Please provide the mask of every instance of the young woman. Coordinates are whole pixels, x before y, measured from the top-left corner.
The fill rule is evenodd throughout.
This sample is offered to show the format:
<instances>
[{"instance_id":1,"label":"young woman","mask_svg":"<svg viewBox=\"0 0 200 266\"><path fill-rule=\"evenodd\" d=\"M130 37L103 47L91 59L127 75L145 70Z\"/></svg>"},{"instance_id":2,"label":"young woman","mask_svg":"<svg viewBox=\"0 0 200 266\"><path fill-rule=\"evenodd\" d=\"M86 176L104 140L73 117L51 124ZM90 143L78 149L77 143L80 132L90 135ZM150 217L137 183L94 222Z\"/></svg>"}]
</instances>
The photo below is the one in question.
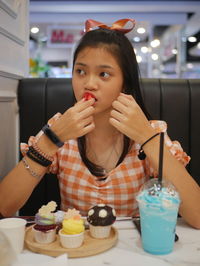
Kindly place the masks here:
<instances>
[{"instance_id":1,"label":"young woman","mask_svg":"<svg viewBox=\"0 0 200 266\"><path fill-rule=\"evenodd\" d=\"M56 173L60 183L61 203L61 209L65 210L71 207L78 208L84 216L91 206L100 203L105 203L114 207L119 216L130 216L137 212L137 205L135 197L143 183L148 180L150 176L155 176L158 168L159 138L159 132L166 131L166 123L162 121L150 121L142 101L139 83L138 68L133 48L123 31L123 22L111 29L104 25L98 24L99 28L92 31L91 23L87 21L87 32L83 37L78 45L74 55L73 74L72 82L76 104L63 114L57 114L48 122L49 126L43 129L45 134L41 133L36 136L30 138L28 145L23 145L22 150L24 154L24 158L3 180L0 185L0 212L5 216L11 215L25 203L34 188L39 182L44 174L48 171ZM178 190L181 198L180 213L185 220L193 227L200 228L200 188L186 170L184 166L189 162L189 158L183 151L177 142L171 142L165 132L164 164L163 171L164 177L173 183ZM139 158L138 155L141 145L146 142L143 148L147 158Z\"/></svg>"}]
</instances>

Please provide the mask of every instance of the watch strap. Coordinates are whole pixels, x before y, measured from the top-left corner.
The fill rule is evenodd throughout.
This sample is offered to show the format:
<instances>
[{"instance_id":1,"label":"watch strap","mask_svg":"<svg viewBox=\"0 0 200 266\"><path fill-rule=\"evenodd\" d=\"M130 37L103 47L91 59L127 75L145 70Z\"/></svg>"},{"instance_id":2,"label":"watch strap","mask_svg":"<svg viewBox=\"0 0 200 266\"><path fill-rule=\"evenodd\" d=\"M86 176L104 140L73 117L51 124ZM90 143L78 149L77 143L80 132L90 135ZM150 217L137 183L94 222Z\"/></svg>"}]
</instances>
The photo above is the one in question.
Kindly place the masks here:
<instances>
[{"instance_id":1,"label":"watch strap","mask_svg":"<svg viewBox=\"0 0 200 266\"><path fill-rule=\"evenodd\" d=\"M58 147L60 148L61 147L64 145L64 142L61 141L57 135L53 132L49 126L50 125L45 125L42 129L42 130L47 137Z\"/></svg>"}]
</instances>

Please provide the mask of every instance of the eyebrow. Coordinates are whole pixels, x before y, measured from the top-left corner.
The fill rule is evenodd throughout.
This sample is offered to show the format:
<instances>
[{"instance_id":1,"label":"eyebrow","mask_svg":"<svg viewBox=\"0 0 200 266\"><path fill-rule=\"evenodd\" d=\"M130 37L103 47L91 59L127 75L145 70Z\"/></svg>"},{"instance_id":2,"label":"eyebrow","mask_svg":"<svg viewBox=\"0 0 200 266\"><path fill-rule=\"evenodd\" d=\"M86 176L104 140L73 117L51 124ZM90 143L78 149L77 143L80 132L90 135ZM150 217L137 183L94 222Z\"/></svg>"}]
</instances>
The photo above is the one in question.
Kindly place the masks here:
<instances>
[{"instance_id":1,"label":"eyebrow","mask_svg":"<svg viewBox=\"0 0 200 266\"><path fill-rule=\"evenodd\" d=\"M112 66L108 65L100 65L96 66L99 68L103 68L114 69ZM75 65L77 65L87 67L87 65L83 63L79 62L75 63Z\"/></svg>"}]
</instances>

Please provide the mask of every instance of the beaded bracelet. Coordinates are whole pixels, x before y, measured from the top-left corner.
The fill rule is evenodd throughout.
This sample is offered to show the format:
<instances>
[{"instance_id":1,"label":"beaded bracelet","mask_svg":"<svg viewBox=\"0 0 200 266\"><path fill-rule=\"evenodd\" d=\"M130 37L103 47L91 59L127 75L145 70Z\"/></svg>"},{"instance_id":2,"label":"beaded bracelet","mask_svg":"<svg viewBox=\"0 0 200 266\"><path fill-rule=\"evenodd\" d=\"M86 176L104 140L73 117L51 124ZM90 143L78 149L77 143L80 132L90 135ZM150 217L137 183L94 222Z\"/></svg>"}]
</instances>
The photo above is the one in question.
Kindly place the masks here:
<instances>
[{"instance_id":1,"label":"beaded bracelet","mask_svg":"<svg viewBox=\"0 0 200 266\"><path fill-rule=\"evenodd\" d=\"M157 133L155 134L147 140L142 144L139 150L138 158L141 160L144 160L146 157L146 155L143 149L144 145L147 144L147 143L161 133Z\"/></svg>"},{"instance_id":2,"label":"beaded bracelet","mask_svg":"<svg viewBox=\"0 0 200 266\"><path fill-rule=\"evenodd\" d=\"M24 156L22 160L22 161L25 167L32 176L39 179L43 177L43 175L40 175L34 172L30 167L28 163L25 158Z\"/></svg>"},{"instance_id":3,"label":"beaded bracelet","mask_svg":"<svg viewBox=\"0 0 200 266\"><path fill-rule=\"evenodd\" d=\"M49 166L49 165L53 162L47 159L42 155L35 150L32 146L30 146L28 151L26 155L31 159L36 162L45 167Z\"/></svg>"},{"instance_id":4,"label":"beaded bracelet","mask_svg":"<svg viewBox=\"0 0 200 266\"><path fill-rule=\"evenodd\" d=\"M45 158L50 161L53 162L53 158L54 160L53 156L51 156L42 151L38 146L36 142L35 141L32 145L33 148Z\"/></svg>"}]
</instances>

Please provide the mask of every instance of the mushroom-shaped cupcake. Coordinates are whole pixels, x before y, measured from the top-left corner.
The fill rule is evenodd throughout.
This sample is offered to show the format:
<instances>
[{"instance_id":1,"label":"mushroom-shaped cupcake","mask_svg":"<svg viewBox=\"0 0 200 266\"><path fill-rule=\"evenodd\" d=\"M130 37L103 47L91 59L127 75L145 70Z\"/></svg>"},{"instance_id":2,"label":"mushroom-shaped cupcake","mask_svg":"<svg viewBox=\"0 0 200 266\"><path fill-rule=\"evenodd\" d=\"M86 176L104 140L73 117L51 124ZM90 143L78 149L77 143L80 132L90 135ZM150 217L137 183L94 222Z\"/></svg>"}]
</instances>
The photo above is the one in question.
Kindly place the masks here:
<instances>
[{"instance_id":1,"label":"mushroom-shaped cupcake","mask_svg":"<svg viewBox=\"0 0 200 266\"><path fill-rule=\"evenodd\" d=\"M116 214L114 209L110 206L103 204L99 204L89 209L88 213L87 220L89 224L90 232L91 236L95 238L105 238L109 237L111 228L111 225L115 222L116 218Z\"/></svg>"}]
</instances>

